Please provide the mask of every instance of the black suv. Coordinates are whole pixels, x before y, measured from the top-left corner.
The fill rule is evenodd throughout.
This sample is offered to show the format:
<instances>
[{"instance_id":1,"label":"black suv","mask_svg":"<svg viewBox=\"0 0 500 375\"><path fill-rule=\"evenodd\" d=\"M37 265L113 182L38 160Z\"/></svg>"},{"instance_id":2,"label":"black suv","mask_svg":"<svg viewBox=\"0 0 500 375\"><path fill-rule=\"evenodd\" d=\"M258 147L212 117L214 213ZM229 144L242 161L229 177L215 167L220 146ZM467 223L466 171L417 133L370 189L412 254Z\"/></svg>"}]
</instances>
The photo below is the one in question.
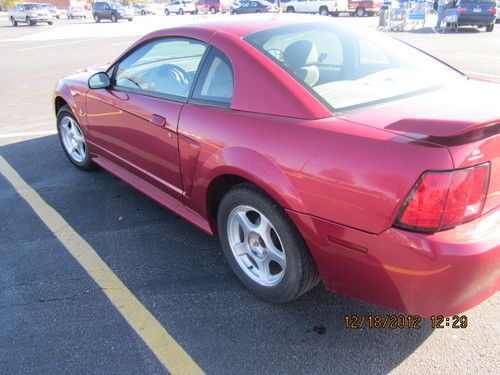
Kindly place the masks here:
<instances>
[{"instance_id":1,"label":"black suv","mask_svg":"<svg viewBox=\"0 0 500 375\"><path fill-rule=\"evenodd\" d=\"M115 3L101 2L95 2L92 7L92 11L93 17L96 22L99 22L104 19L108 19L112 21L112 22L116 22L120 19L128 19L128 21L133 21L134 10L130 7L126 7L120 4Z\"/></svg>"}]
</instances>

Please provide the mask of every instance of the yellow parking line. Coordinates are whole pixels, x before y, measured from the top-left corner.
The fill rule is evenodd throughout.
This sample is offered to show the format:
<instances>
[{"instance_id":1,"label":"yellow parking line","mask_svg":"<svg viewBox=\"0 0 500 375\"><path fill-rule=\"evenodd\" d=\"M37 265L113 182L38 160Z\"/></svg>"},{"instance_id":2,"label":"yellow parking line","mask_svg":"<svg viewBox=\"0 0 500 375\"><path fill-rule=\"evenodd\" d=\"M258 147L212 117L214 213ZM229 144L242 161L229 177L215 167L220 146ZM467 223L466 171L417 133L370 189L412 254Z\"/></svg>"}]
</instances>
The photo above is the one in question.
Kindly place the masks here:
<instances>
[{"instance_id":1,"label":"yellow parking line","mask_svg":"<svg viewBox=\"0 0 500 375\"><path fill-rule=\"evenodd\" d=\"M19 194L32 208L39 217L99 286L120 313L156 356L163 365L173 374L203 374L202 370L146 308L140 302L99 256L95 251L64 219L59 213L46 203L34 189L30 187L2 156L0 156L0 173L6 178Z\"/></svg>"}]
</instances>

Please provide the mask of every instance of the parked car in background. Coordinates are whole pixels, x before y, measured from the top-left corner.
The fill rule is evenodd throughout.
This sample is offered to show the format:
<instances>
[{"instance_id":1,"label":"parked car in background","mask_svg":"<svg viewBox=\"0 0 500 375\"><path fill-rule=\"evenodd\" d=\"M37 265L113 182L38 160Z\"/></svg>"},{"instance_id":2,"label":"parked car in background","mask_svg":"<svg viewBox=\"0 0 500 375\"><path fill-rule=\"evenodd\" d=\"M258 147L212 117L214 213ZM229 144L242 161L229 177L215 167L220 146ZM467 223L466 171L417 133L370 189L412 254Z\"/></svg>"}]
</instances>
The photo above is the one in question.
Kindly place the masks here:
<instances>
[{"instance_id":1,"label":"parked car in background","mask_svg":"<svg viewBox=\"0 0 500 375\"><path fill-rule=\"evenodd\" d=\"M496 18L497 16L496 20L496 23L500 22L500 0L497 0L496 5Z\"/></svg>"},{"instance_id":2,"label":"parked car in background","mask_svg":"<svg viewBox=\"0 0 500 375\"><path fill-rule=\"evenodd\" d=\"M166 6L164 11L165 15L169 15L172 13L179 14L177 15L182 15L186 13L196 14L197 12L196 6L194 2L189 0L183 1L179 0L175 0Z\"/></svg>"},{"instance_id":3,"label":"parked car in background","mask_svg":"<svg viewBox=\"0 0 500 375\"><path fill-rule=\"evenodd\" d=\"M242 14L257 13L278 12L278 8L271 3L267 1L263 0L251 0L241 4L239 7L234 7L231 14Z\"/></svg>"},{"instance_id":4,"label":"parked car in background","mask_svg":"<svg viewBox=\"0 0 500 375\"><path fill-rule=\"evenodd\" d=\"M338 15L339 13L348 11L347 0L290 0L282 3L283 11L290 13L317 13L321 15Z\"/></svg>"},{"instance_id":5,"label":"parked car in background","mask_svg":"<svg viewBox=\"0 0 500 375\"><path fill-rule=\"evenodd\" d=\"M81 6L70 6L69 8L68 6L67 15L68 19L82 18L86 18L88 16L87 15L83 7Z\"/></svg>"},{"instance_id":6,"label":"parked car in background","mask_svg":"<svg viewBox=\"0 0 500 375\"><path fill-rule=\"evenodd\" d=\"M134 11L132 7L126 7L118 3L99 2L95 2L92 7L92 15L96 23L98 23L102 20L111 20L112 22L116 22L121 19L127 19L128 21L132 21L134 16Z\"/></svg>"},{"instance_id":7,"label":"parked car in background","mask_svg":"<svg viewBox=\"0 0 500 375\"><path fill-rule=\"evenodd\" d=\"M48 10L54 18L59 19L60 17L60 13L59 9L52 4L44 3L45 4L41 4L44 8Z\"/></svg>"},{"instance_id":8,"label":"parked car in background","mask_svg":"<svg viewBox=\"0 0 500 375\"><path fill-rule=\"evenodd\" d=\"M33 26L39 23L46 23L52 26L53 22L53 18L51 12L47 8L42 5L38 3L18 3L12 10L7 13L8 17L13 26L17 26L19 22L20 23L25 23L31 26Z\"/></svg>"},{"instance_id":9,"label":"parked car in background","mask_svg":"<svg viewBox=\"0 0 500 375\"><path fill-rule=\"evenodd\" d=\"M348 0L348 11L350 15L354 15L359 17L368 16L378 15L380 11L380 7L383 5L383 1L379 0Z\"/></svg>"},{"instance_id":10,"label":"parked car in background","mask_svg":"<svg viewBox=\"0 0 500 375\"><path fill-rule=\"evenodd\" d=\"M500 84L472 79L414 48L374 31L351 28L329 17L252 15L237 21L230 17L156 31L140 39L112 63L78 72L58 81L53 95L57 132L63 151L73 166L86 170L102 167L211 235L217 233L230 267L243 284L259 297L271 302L285 302L298 298L322 280L327 288L339 293L409 314L450 316L475 306L500 290ZM83 195L77 203L86 205ZM100 175L88 179L92 184Z\"/></svg>"},{"instance_id":11,"label":"parked car in background","mask_svg":"<svg viewBox=\"0 0 500 375\"><path fill-rule=\"evenodd\" d=\"M199 14L200 13L205 14L209 13L213 14L218 13L221 9L221 7L220 0L198 0L196 3L196 8Z\"/></svg>"},{"instance_id":12,"label":"parked car in background","mask_svg":"<svg viewBox=\"0 0 500 375\"><path fill-rule=\"evenodd\" d=\"M157 8L152 4L148 3L144 4L143 3L133 4L134 12L137 15L145 15L150 14L155 15L157 12Z\"/></svg>"},{"instance_id":13,"label":"parked car in background","mask_svg":"<svg viewBox=\"0 0 500 375\"><path fill-rule=\"evenodd\" d=\"M458 17L457 26L474 26L480 28L484 27L487 32L493 31L497 17L497 4L496 0L459 0L455 3L458 10Z\"/></svg>"}]
</instances>

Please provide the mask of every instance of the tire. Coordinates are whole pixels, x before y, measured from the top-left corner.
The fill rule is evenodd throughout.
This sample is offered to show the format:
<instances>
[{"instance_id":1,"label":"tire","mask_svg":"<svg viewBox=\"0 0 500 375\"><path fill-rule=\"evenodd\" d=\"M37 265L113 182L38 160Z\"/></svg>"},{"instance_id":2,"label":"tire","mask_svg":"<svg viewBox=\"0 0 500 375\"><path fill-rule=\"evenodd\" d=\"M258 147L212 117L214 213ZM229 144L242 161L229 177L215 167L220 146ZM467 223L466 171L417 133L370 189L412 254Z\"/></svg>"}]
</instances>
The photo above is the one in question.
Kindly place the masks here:
<instances>
[{"instance_id":1,"label":"tire","mask_svg":"<svg viewBox=\"0 0 500 375\"><path fill-rule=\"evenodd\" d=\"M178 15L183 15L184 13L183 9L181 7L178 11Z\"/></svg>"},{"instance_id":2,"label":"tire","mask_svg":"<svg viewBox=\"0 0 500 375\"><path fill-rule=\"evenodd\" d=\"M261 11L260 10L256 10L255 13L261 13Z\"/></svg>"},{"instance_id":3,"label":"tire","mask_svg":"<svg viewBox=\"0 0 500 375\"><path fill-rule=\"evenodd\" d=\"M362 7L358 7L355 12L355 15L359 17L364 17L366 14L366 12L364 8Z\"/></svg>"},{"instance_id":4,"label":"tire","mask_svg":"<svg viewBox=\"0 0 500 375\"><path fill-rule=\"evenodd\" d=\"M31 20L29 16L26 17L26 22L29 26L33 26L36 25L36 22L32 20Z\"/></svg>"},{"instance_id":5,"label":"tire","mask_svg":"<svg viewBox=\"0 0 500 375\"><path fill-rule=\"evenodd\" d=\"M485 27L485 31L488 32L492 32L494 28L495 24L496 23L491 23L493 24L490 24Z\"/></svg>"},{"instance_id":6,"label":"tire","mask_svg":"<svg viewBox=\"0 0 500 375\"><path fill-rule=\"evenodd\" d=\"M144 10L141 10L141 15L144 15L142 16L146 15L146 12Z\"/></svg>"},{"instance_id":7,"label":"tire","mask_svg":"<svg viewBox=\"0 0 500 375\"><path fill-rule=\"evenodd\" d=\"M58 19L59 21L60 17L59 15L55 17L57 18L55 19Z\"/></svg>"},{"instance_id":8,"label":"tire","mask_svg":"<svg viewBox=\"0 0 500 375\"><path fill-rule=\"evenodd\" d=\"M53 23L54 22L50 21L46 23L48 23L48 25L53 25Z\"/></svg>"},{"instance_id":9,"label":"tire","mask_svg":"<svg viewBox=\"0 0 500 375\"><path fill-rule=\"evenodd\" d=\"M131 22L133 21L133 18L128 18L128 21Z\"/></svg>"},{"instance_id":10,"label":"tire","mask_svg":"<svg viewBox=\"0 0 500 375\"><path fill-rule=\"evenodd\" d=\"M86 144L84 135L82 130L71 110L67 105L62 106L57 113L57 129L60 142L64 152L73 165L82 170L91 170L96 169L96 166L91 159L90 155L90 151ZM84 156L75 148L73 152L69 151L68 146L63 139L67 139L65 135L68 128L69 125L71 129L75 129L80 136L81 134L81 142L76 142L84 145L80 149L84 150ZM80 154L81 158L76 157ZM77 128L74 128L75 124Z\"/></svg>"},{"instance_id":11,"label":"tire","mask_svg":"<svg viewBox=\"0 0 500 375\"><path fill-rule=\"evenodd\" d=\"M10 22L11 22L13 27L17 27L18 26L18 22L11 16L10 18Z\"/></svg>"},{"instance_id":12,"label":"tire","mask_svg":"<svg viewBox=\"0 0 500 375\"><path fill-rule=\"evenodd\" d=\"M289 13L295 13L295 10L293 6L290 6L286 8L286 12Z\"/></svg>"},{"instance_id":13,"label":"tire","mask_svg":"<svg viewBox=\"0 0 500 375\"><path fill-rule=\"evenodd\" d=\"M96 23L100 23L100 17L96 14L95 13L93 17Z\"/></svg>"},{"instance_id":14,"label":"tire","mask_svg":"<svg viewBox=\"0 0 500 375\"><path fill-rule=\"evenodd\" d=\"M209 10L210 13L212 14L216 14L216 9L214 7L210 7Z\"/></svg>"},{"instance_id":15,"label":"tire","mask_svg":"<svg viewBox=\"0 0 500 375\"><path fill-rule=\"evenodd\" d=\"M329 15L328 8L323 6L319 8L319 15L324 16L325 16Z\"/></svg>"},{"instance_id":16,"label":"tire","mask_svg":"<svg viewBox=\"0 0 500 375\"><path fill-rule=\"evenodd\" d=\"M112 14L111 17L111 21L114 23L116 23L118 20L116 15L114 14Z\"/></svg>"},{"instance_id":17,"label":"tire","mask_svg":"<svg viewBox=\"0 0 500 375\"><path fill-rule=\"evenodd\" d=\"M165 9L165 15L168 16L169 16L170 13L168 9Z\"/></svg>"},{"instance_id":18,"label":"tire","mask_svg":"<svg viewBox=\"0 0 500 375\"><path fill-rule=\"evenodd\" d=\"M310 253L302 237L282 208L268 195L252 184L244 183L235 187L224 196L219 206L217 218L219 238L226 257L232 269L243 284L261 299L271 302L288 302L298 297L309 290L319 282L319 275ZM258 225L264 222L269 223L265 230ZM242 222L248 224L246 234L243 229ZM241 256L236 256L234 252L242 251ZM248 217L245 212L250 213Z\"/></svg>"}]
</instances>

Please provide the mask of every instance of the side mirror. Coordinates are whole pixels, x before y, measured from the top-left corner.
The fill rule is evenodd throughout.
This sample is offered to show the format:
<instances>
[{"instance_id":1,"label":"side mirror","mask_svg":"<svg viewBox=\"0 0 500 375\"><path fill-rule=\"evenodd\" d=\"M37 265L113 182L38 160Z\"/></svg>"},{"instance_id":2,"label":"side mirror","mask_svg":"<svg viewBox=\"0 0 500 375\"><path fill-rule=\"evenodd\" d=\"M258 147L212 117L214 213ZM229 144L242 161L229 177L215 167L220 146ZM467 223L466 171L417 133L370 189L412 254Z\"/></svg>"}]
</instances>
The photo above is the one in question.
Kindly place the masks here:
<instances>
[{"instance_id":1,"label":"side mirror","mask_svg":"<svg viewBox=\"0 0 500 375\"><path fill-rule=\"evenodd\" d=\"M109 76L104 72L98 72L90 77L88 81L88 85L90 89L97 89L108 88L111 84L111 82Z\"/></svg>"}]
</instances>

